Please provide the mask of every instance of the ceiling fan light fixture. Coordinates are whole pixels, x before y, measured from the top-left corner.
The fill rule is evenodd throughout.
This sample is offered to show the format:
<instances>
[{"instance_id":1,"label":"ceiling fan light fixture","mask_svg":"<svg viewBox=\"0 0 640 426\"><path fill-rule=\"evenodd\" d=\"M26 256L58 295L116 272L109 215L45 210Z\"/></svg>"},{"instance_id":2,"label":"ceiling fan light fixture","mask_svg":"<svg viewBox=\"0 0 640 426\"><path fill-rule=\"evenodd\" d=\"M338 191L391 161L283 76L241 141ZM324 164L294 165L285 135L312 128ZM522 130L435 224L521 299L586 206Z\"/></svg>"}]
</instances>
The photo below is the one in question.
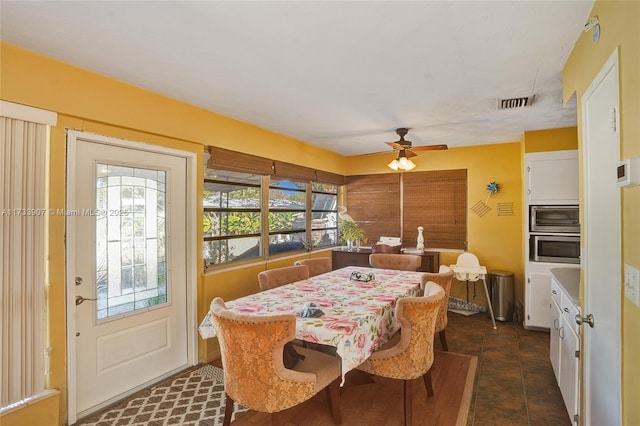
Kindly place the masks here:
<instances>
[{"instance_id":1,"label":"ceiling fan light fixture","mask_svg":"<svg viewBox=\"0 0 640 426\"><path fill-rule=\"evenodd\" d=\"M407 163L404 168L405 171L409 171L416 167L416 165L409 159L408 158Z\"/></svg>"},{"instance_id":2,"label":"ceiling fan light fixture","mask_svg":"<svg viewBox=\"0 0 640 426\"><path fill-rule=\"evenodd\" d=\"M411 160L407 158L404 151L401 151L398 157L392 161L387 165L390 168L395 171L407 171L411 170L417 166L411 161Z\"/></svg>"}]
</instances>

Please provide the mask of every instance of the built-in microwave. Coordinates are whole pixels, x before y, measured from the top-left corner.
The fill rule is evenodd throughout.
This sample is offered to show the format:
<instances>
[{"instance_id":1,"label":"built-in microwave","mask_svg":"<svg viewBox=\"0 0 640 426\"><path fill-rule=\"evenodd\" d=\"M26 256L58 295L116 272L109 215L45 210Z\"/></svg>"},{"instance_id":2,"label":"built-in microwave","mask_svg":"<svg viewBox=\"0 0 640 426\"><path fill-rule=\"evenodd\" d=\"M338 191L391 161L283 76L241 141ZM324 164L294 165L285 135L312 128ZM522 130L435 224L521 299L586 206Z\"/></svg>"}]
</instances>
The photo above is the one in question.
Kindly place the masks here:
<instances>
[{"instance_id":1,"label":"built-in microwave","mask_svg":"<svg viewBox=\"0 0 640 426\"><path fill-rule=\"evenodd\" d=\"M530 235L530 260L537 262L567 263L580 264L580 236L556 235Z\"/></svg>"},{"instance_id":2,"label":"built-in microwave","mask_svg":"<svg viewBox=\"0 0 640 426\"><path fill-rule=\"evenodd\" d=\"M579 211L578 205L532 205L530 208L530 232L548 233L567 233L580 234Z\"/></svg>"}]
</instances>

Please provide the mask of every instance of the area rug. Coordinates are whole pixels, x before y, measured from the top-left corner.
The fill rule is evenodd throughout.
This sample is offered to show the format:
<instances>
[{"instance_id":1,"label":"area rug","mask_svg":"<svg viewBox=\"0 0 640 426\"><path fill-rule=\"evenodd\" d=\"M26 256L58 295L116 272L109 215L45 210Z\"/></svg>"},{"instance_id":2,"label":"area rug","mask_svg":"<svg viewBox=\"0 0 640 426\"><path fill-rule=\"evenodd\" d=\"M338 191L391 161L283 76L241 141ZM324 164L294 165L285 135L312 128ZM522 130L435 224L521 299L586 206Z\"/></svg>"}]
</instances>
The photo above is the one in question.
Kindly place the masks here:
<instances>
[{"instance_id":1,"label":"area rug","mask_svg":"<svg viewBox=\"0 0 640 426\"><path fill-rule=\"evenodd\" d=\"M223 381L223 369L210 365L206 365L133 395L122 402L106 410L82 420L75 424L86 426L113 426L117 425L148 426L178 425L183 426L217 426L223 424L225 396ZM233 418L247 409L235 404Z\"/></svg>"},{"instance_id":2,"label":"area rug","mask_svg":"<svg viewBox=\"0 0 640 426\"><path fill-rule=\"evenodd\" d=\"M432 379L435 396L427 397L424 383L422 379L411 380L413 398L413 415L414 425L427 426L466 426L472 401L477 365L477 357L449 352L436 351ZM341 393L342 426L403 426L403 381L372 376L358 370L353 370L347 374L347 379ZM332 426L334 423L328 406L325 392L321 392L309 400L284 412L279 420L286 425L309 426ZM269 414L249 410L240 416L232 425L237 426L270 425Z\"/></svg>"}]
</instances>

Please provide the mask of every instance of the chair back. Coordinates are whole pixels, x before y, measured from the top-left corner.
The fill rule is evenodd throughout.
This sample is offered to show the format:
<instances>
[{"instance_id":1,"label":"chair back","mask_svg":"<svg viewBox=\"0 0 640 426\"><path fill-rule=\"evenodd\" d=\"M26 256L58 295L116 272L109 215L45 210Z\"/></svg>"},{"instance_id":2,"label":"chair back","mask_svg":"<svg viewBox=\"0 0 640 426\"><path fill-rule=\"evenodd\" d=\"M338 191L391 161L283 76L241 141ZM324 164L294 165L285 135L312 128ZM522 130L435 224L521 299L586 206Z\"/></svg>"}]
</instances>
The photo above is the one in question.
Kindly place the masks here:
<instances>
[{"instance_id":1,"label":"chair back","mask_svg":"<svg viewBox=\"0 0 640 426\"><path fill-rule=\"evenodd\" d=\"M362 366L365 371L381 376L399 379L410 380L423 376L432 366L434 357L433 346L435 327L438 311L444 296L444 290L433 282L426 282L425 291L430 295L423 297L415 297L399 298L396 307L396 316L401 326L400 340L396 345L376 351Z\"/></svg>"},{"instance_id":2,"label":"chair back","mask_svg":"<svg viewBox=\"0 0 640 426\"><path fill-rule=\"evenodd\" d=\"M316 258L304 259L294 262L294 265L306 265L309 270L309 276L312 277L324 273L332 271L332 261L330 257L323 257L321 258Z\"/></svg>"},{"instance_id":3,"label":"chair back","mask_svg":"<svg viewBox=\"0 0 640 426\"><path fill-rule=\"evenodd\" d=\"M226 309L223 299L216 297L211 304L211 310L221 351L224 374L224 385L227 395L240 404L252 410L270 413L280 411L293 406L315 394L316 375L312 373L304 373L284 368L283 360L283 346L295 337L295 315L276 315L264 316L237 314Z\"/></svg>"},{"instance_id":4,"label":"chair back","mask_svg":"<svg viewBox=\"0 0 640 426\"><path fill-rule=\"evenodd\" d=\"M267 290L298 281L304 280L309 278L309 268L305 265L296 265L285 267L272 269L260 272L258 275L259 286L262 291Z\"/></svg>"},{"instance_id":5,"label":"chair back","mask_svg":"<svg viewBox=\"0 0 640 426\"><path fill-rule=\"evenodd\" d=\"M477 256L469 252L465 252L458 256L456 263L456 266L466 266L473 267L480 266ZM476 274L456 274L456 278L460 281L478 281L480 275Z\"/></svg>"},{"instance_id":6,"label":"chair back","mask_svg":"<svg viewBox=\"0 0 640 426\"><path fill-rule=\"evenodd\" d=\"M375 268L410 271L416 271L420 268L422 261L422 257L418 255L398 254L380 253L372 253L369 257L369 265Z\"/></svg>"},{"instance_id":7,"label":"chair back","mask_svg":"<svg viewBox=\"0 0 640 426\"><path fill-rule=\"evenodd\" d=\"M439 310L436 322L435 331L438 332L445 329L448 322L448 304L452 281L454 274L453 270L449 267L444 265L441 265L438 273L426 273L426 280L437 284L443 289L445 294ZM425 296L429 295L425 292Z\"/></svg>"}]
</instances>

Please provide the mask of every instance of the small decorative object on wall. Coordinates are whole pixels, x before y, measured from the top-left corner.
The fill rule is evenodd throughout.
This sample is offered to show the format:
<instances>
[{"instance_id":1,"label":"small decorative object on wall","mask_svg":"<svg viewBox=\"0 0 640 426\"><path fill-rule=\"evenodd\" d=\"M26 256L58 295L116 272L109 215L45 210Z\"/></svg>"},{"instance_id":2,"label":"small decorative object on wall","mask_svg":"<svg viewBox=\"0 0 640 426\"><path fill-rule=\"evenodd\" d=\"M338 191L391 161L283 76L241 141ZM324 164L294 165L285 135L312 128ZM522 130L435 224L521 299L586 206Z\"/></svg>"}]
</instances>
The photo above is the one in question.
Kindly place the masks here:
<instances>
[{"instance_id":1,"label":"small decorative object on wall","mask_svg":"<svg viewBox=\"0 0 640 426\"><path fill-rule=\"evenodd\" d=\"M513 206L513 202L508 202L510 203L497 203L497 215L500 216L512 216L514 215Z\"/></svg>"},{"instance_id":2,"label":"small decorative object on wall","mask_svg":"<svg viewBox=\"0 0 640 426\"><path fill-rule=\"evenodd\" d=\"M495 194L499 192L500 188L500 183L499 185L496 181L492 181L486 186L488 193L488 195L486 203L487 203L490 197Z\"/></svg>"},{"instance_id":3,"label":"small decorative object on wall","mask_svg":"<svg viewBox=\"0 0 640 426\"><path fill-rule=\"evenodd\" d=\"M471 208L472 213L473 212L480 217L482 217L492 209L480 200L478 202L474 204Z\"/></svg>"},{"instance_id":4,"label":"small decorative object on wall","mask_svg":"<svg viewBox=\"0 0 640 426\"><path fill-rule=\"evenodd\" d=\"M416 250L423 251L424 249L424 239L423 232L424 228L421 226L420 226L416 229L418 230L417 243Z\"/></svg>"}]
</instances>

